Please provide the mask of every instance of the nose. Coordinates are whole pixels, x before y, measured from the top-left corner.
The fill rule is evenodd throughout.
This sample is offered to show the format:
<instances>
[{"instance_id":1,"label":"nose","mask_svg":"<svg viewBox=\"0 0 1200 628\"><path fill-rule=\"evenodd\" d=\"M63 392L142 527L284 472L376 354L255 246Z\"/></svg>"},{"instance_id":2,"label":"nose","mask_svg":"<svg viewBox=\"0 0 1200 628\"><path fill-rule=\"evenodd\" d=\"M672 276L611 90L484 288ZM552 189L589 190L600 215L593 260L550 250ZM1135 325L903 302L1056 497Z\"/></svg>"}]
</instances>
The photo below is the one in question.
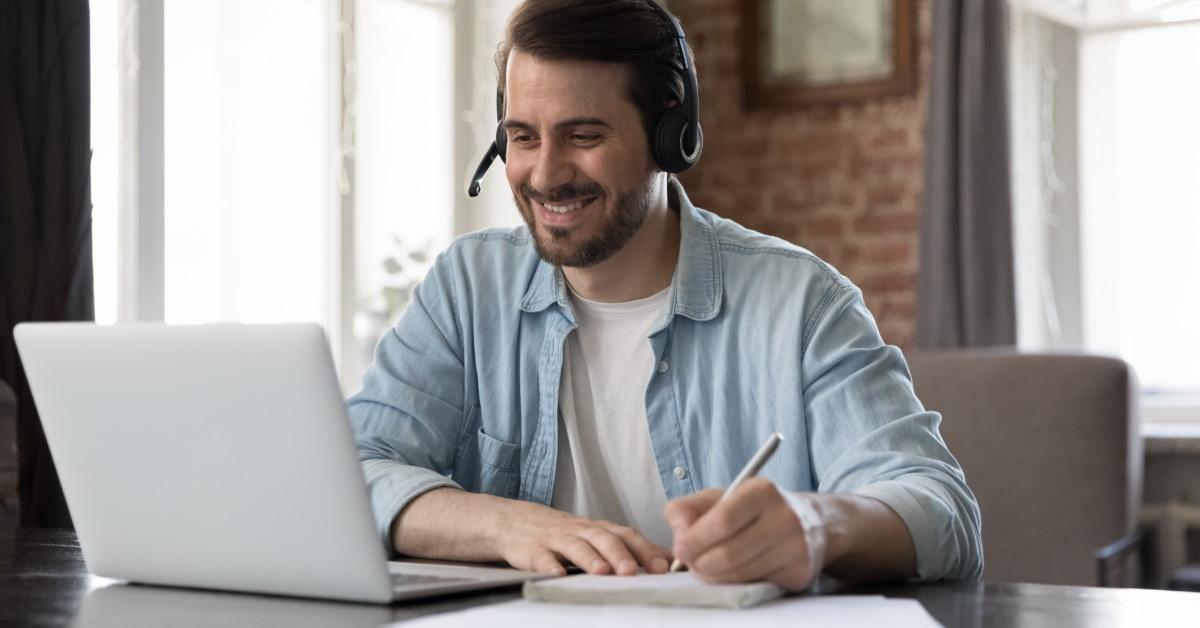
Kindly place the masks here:
<instances>
[{"instance_id":1,"label":"nose","mask_svg":"<svg viewBox=\"0 0 1200 628\"><path fill-rule=\"evenodd\" d=\"M543 193L549 193L561 186L573 181L575 174L575 168L568 155L557 143L547 141L540 144L530 178L530 185L535 189Z\"/></svg>"}]
</instances>

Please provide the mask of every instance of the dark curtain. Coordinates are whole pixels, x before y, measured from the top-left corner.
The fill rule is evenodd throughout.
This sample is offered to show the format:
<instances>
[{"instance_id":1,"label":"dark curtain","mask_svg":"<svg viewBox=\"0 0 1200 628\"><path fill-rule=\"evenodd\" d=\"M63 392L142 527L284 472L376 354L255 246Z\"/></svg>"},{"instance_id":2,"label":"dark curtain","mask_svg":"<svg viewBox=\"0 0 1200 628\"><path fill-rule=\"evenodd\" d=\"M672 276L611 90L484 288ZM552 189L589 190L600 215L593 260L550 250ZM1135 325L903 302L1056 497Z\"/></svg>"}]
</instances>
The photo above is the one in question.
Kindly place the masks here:
<instances>
[{"instance_id":1,"label":"dark curtain","mask_svg":"<svg viewBox=\"0 0 1200 628\"><path fill-rule=\"evenodd\" d=\"M921 348L1015 345L1016 335L1011 208L1007 57L1007 3L999 0L934 0L931 78L926 133L925 185L921 217L916 342Z\"/></svg>"},{"instance_id":2,"label":"dark curtain","mask_svg":"<svg viewBox=\"0 0 1200 628\"><path fill-rule=\"evenodd\" d=\"M0 287L0 375L17 395L18 496L21 502L21 525L45 527L71 527L71 520L13 339L13 326L24 321L94 320L91 248L90 155L89 15L87 0L0 0Z\"/></svg>"}]
</instances>

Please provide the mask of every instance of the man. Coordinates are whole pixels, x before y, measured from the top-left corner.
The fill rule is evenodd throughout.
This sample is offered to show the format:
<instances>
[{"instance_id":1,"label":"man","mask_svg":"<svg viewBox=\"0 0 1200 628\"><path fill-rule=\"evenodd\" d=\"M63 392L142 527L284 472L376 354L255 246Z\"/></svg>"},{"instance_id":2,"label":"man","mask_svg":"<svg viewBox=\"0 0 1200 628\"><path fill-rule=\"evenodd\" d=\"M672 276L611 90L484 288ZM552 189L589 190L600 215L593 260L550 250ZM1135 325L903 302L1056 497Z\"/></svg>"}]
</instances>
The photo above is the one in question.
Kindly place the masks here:
<instances>
[{"instance_id":1,"label":"man","mask_svg":"<svg viewBox=\"0 0 1200 628\"><path fill-rule=\"evenodd\" d=\"M515 11L498 57L507 177L526 227L478 232L462 237L438 258L399 324L381 340L360 392L347 401L382 538L389 549L410 556L463 560L504 560L516 567L562 574L566 562L597 574L662 573L676 556L706 581L770 580L792 590L805 589L823 571L846 580L978 578L982 569L978 508L961 471L937 432L938 414L924 411L915 396L899 349L884 345L857 288L829 266L800 247L753 232L692 206L681 187L654 156L652 135L663 112L686 105L685 50L663 12L647 0L528 0ZM777 430L786 440L762 473L719 502L722 491L767 435Z\"/></svg>"}]
</instances>

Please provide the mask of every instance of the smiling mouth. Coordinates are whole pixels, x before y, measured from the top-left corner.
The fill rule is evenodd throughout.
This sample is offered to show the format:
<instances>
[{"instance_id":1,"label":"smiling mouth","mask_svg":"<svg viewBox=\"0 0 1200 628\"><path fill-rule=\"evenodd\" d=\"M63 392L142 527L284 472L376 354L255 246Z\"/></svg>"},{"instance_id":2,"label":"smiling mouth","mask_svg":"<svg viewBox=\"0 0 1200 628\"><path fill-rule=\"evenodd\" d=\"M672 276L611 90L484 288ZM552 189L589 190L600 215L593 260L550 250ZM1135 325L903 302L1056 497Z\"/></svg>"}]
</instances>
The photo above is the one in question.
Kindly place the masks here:
<instances>
[{"instance_id":1,"label":"smiling mouth","mask_svg":"<svg viewBox=\"0 0 1200 628\"><path fill-rule=\"evenodd\" d=\"M591 197L568 203L539 203L548 211L558 214L566 214L583 208L595 200L595 197Z\"/></svg>"}]
</instances>

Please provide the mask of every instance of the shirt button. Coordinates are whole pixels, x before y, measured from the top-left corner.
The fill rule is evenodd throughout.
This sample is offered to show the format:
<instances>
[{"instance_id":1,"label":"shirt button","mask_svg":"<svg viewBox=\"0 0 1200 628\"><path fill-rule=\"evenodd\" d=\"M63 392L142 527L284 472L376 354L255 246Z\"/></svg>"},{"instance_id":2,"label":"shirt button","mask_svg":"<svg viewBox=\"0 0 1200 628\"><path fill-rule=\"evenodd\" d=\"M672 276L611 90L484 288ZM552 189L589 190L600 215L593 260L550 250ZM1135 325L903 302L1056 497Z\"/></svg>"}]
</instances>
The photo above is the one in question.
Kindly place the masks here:
<instances>
[{"instance_id":1,"label":"shirt button","mask_svg":"<svg viewBox=\"0 0 1200 628\"><path fill-rule=\"evenodd\" d=\"M658 369L657 369L659 373L664 373L668 371L669 365L667 361L663 359L658 365Z\"/></svg>"},{"instance_id":2,"label":"shirt button","mask_svg":"<svg viewBox=\"0 0 1200 628\"><path fill-rule=\"evenodd\" d=\"M688 475L687 469L681 466L674 467L673 473L676 478L680 480L685 479Z\"/></svg>"}]
</instances>

